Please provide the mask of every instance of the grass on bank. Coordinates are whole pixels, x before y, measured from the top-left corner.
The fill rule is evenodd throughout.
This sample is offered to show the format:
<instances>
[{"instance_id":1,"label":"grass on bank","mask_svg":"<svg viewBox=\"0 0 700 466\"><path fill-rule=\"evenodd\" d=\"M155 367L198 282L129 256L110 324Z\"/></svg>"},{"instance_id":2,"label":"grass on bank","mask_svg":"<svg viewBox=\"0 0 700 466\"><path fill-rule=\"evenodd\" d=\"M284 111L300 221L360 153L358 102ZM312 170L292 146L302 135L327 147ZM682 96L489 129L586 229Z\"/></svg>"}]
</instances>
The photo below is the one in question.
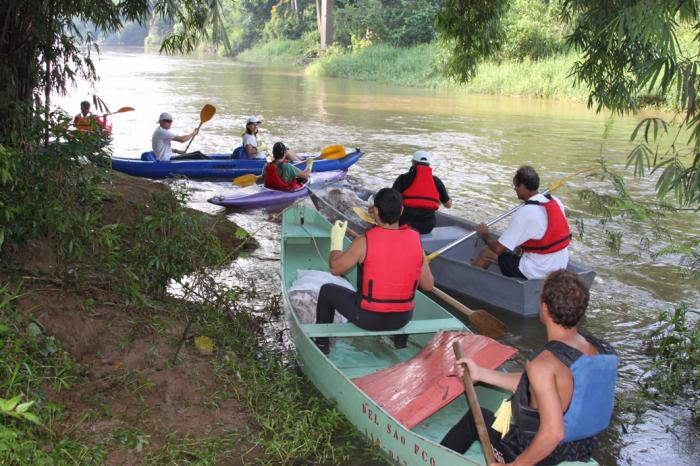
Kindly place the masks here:
<instances>
[{"instance_id":1,"label":"grass on bank","mask_svg":"<svg viewBox=\"0 0 700 466\"><path fill-rule=\"evenodd\" d=\"M185 207L185 192L165 193L155 201L150 197L132 198L149 189L134 188L127 197L108 192L104 187L121 182L108 168L103 141L90 135L79 135L63 143L21 151L0 146L0 323L0 464L102 464L114 447L132 451L146 464L197 462L211 465L230 455L238 437L254 445L251 461L267 463L351 463L351 458L374 457L377 452L364 442L354 428L298 374L291 355L271 352L262 332L269 319L280 319L277 305L262 315L248 304L254 291L243 276L234 280L239 286L223 286L217 275L218 269L233 260L205 221ZM128 332L116 344L115 350L129 348L131 336L150 332L166 338L166 329L191 321L191 330L215 340L217 350L210 360L221 387L234 387L210 395L213 404L219 396L239 398L253 422L246 429L202 439L176 435L156 450L148 444L148 435L137 428L113 428L107 437L82 430L81 424L113 419L108 405L77 420L68 420L67 407L51 400L51 395L89 386L96 381L88 368L81 367L63 347L62 341L47 332L32 316L37 309L17 307L20 295L49 287L62 290L55 295L58 302L68 295L90 302L73 310L78 318L89 317L85 310L108 305L110 314L129 324ZM133 386L133 396L146 396L155 389L153 383L134 371L126 372L120 386ZM168 284L179 283L192 299L187 303L164 297ZM159 424L146 410L141 413L143 420ZM71 338L90 338L75 327ZM182 365L185 372L187 360L177 359L167 364ZM60 121L51 131L58 132L67 125ZM27 276L37 285L21 287ZM152 346L149 354L155 359L159 348ZM43 253L36 253L37 243L44 245Z\"/></svg>"},{"instance_id":2,"label":"grass on bank","mask_svg":"<svg viewBox=\"0 0 700 466\"><path fill-rule=\"evenodd\" d=\"M401 86L440 88L450 88L476 94L509 95L577 101L587 101L589 93L587 89L575 85L571 71L578 55L571 51L536 60L490 60L479 64L477 75L468 83L458 83L442 74L442 56L447 52L436 42L403 48L384 44L372 45L351 50L333 46L319 58L313 59L317 51L304 40L274 40L257 46L241 53L238 58L243 61L273 66L295 66L300 67L314 59L304 70L308 76L340 77L364 81L372 81ZM671 109L676 98L674 89L665 99L654 95L640 97L640 103L647 105L659 105L665 109Z\"/></svg>"}]
</instances>

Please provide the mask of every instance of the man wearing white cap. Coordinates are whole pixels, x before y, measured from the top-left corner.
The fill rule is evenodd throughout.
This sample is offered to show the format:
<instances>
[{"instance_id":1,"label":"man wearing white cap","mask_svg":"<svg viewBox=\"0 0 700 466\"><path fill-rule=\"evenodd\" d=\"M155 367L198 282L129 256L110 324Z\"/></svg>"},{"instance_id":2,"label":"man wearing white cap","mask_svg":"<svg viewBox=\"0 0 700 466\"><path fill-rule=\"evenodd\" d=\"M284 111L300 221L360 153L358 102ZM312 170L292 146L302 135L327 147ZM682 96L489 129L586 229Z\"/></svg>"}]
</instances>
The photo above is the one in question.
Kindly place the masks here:
<instances>
[{"instance_id":1,"label":"man wearing white cap","mask_svg":"<svg viewBox=\"0 0 700 466\"><path fill-rule=\"evenodd\" d=\"M167 161L173 158L173 153L181 154L185 154L185 151L171 148L171 142L174 140L181 143L187 142L198 133L198 128L189 134L177 135L170 129L172 125L173 119L171 114L167 112L162 112L159 117L159 125L154 132L152 138L152 149L155 154L157 160L162 161ZM197 154L196 158L207 158L201 154Z\"/></svg>"},{"instance_id":2,"label":"man wearing white cap","mask_svg":"<svg viewBox=\"0 0 700 466\"><path fill-rule=\"evenodd\" d=\"M436 222L435 211L442 205L448 208L452 208L452 202L442 181L432 174L432 170L430 166L432 155L425 151L417 151L413 156L411 169L406 173L399 176L393 184L393 188L402 193L403 200L402 202L404 209L399 221L401 225L407 224L421 234L429 234L435 226Z\"/></svg>"}]
</instances>

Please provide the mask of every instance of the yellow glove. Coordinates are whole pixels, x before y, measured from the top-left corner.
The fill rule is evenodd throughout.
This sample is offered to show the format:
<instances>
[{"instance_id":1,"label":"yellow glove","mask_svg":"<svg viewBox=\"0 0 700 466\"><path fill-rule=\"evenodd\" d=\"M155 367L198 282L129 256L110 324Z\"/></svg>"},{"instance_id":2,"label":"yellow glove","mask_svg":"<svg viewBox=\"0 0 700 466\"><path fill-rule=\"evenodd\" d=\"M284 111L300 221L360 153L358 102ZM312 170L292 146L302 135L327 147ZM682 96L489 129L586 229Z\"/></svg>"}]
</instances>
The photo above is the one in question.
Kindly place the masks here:
<instances>
[{"instance_id":1,"label":"yellow glove","mask_svg":"<svg viewBox=\"0 0 700 466\"><path fill-rule=\"evenodd\" d=\"M337 220L333 225L331 229L330 236L330 251L343 251L343 242L345 234L347 227L347 221L343 221Z\"/></svg>"},{"instance_id":2,"label":"yellow glove","mask_svg":"<svg viewBox=\"0 0 700 466\"><path fill-rule=\"evenodd\" d=\"M495 419L491 427L495 430L501 433L502 439L508 433L510 426L511 414L512 416L511 402L507 400L503 400L499 408L495 413Z\"/></svg>"},{"instance_id":3,"label":"yellow glove","mask_svg":"<svg viewBox=\"0 0 700 466\"><path fill-rule=\"evenodd\" d=\"M313 162L314 164L314 159L310 158L306 160L306 166L305 171L309 172L310 173L312 172Z\"/></svg>"}]
</instances>

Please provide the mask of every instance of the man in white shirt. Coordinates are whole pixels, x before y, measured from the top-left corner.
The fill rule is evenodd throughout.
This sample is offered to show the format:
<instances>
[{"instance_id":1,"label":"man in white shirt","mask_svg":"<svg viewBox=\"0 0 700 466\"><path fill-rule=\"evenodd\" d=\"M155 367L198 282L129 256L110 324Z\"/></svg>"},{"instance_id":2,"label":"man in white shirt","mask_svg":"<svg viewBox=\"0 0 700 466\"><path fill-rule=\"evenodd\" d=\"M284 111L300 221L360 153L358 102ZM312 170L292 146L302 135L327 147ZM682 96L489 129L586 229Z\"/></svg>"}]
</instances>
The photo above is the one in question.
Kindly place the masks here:
<instances>
[{"instance_id":1,"label":"man in white shirt","mask_svg":"<svg viewBox=\"0 0 700 466\"><path fill-rule=\"evenodd\" d=\"M167 112L161 113L158 121L159 125L154 132L152 138L152 149L158 161L167 161L173 159L173 153L181 154L185 154L185 151L171 148L171 141L175 140L176 142L184 143L190 140L198 133L198 128L189 134L177 135L170 129L173 121L171 114Z\"/></svg>"},{"instance_id":2,"label":"man in white shirt","mask_svg":"<svg viewBox=\"0 0 700 466\"><path fill-rule=\"evenodd\" d=\"M487 268L492 263L498 263L502 273L507 276L524 279L544 278L549 272L567 268L569 258L568 247L571 237L570 229L565 217L563 204L553 196L539 194L539 176L531 166L521 166L512 180L517 197L527 204L515 212L510 223L498 240L491 236L487 225L483 223L476 227L477 235L485 241L486 246L474 262L475 267Z\"/></svg>"}]
</instances>

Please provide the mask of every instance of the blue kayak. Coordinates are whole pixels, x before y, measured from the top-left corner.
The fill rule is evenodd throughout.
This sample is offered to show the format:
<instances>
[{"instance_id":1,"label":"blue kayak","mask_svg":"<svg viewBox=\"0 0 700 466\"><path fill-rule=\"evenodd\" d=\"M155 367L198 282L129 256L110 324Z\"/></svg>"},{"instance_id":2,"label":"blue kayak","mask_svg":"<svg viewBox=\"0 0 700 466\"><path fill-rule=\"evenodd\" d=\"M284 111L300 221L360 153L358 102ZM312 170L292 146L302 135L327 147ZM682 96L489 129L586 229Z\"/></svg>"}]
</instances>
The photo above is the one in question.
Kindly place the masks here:
<instances>
[{"instance_id":1,"label":"blue kayak","mask_svg":"<svg viewBox=\"0 0 700 466\"><path fill-rule=\"evenodd\" d=\"M246 174L260 175L266 162L265 160L238 159L232 159L230 154L209 154L207 160L183 160L157 161L152 152L145 152L141 159L112 157L112 168L130 175L151 178L164 178L174 176L185 176L191 178L227 178L231 179ZM358 148L354 151L339 159L315 159L312 172L323 172L335 170L346 170L358 161L363 154ZM295 164L298 168L304 169L306 162L302 161Z\"/></svg>"}]
</instances>

